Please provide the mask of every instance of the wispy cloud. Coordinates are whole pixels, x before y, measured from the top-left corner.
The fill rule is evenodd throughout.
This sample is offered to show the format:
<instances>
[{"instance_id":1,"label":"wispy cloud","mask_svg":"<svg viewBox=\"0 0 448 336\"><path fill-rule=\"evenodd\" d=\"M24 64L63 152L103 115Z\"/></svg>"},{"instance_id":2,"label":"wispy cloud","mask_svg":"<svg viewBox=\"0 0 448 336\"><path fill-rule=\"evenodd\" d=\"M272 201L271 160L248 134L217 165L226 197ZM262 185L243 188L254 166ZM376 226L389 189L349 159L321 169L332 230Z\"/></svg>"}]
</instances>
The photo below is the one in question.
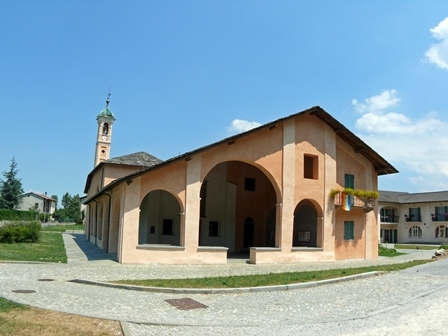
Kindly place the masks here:
<instances>
[{"instance_id":1,"label":"wispy cloud","mask_svg":"<svg viewBox=\"0 0 448 336\"><path fill-rule=\"evenodd\" d=\"M231 125L227 128L227 132L230 134L234 134L244 132L257 127L261 125L260 123L254 121L250 122L244 120L236 119L232 121Z\"/></svg>"},{"instance_id":2,"label":"wispy cloud","mask_svg":"<svg viewBox=\"0 0 448 336\"><path fill-rule=\"evenodd\" d=\"M448 189L448 157L445 153L446 143L448 143L448 123L439 120L436 112L428 113L418 120L413 120L403 114L391 111L398 106L400 99L396 90L389 90L366 99L360 104L356 99L352 100L353 107L363 115L356 122L356 128L361 132L360 137L389 161L394 164L400 164L416 175L409 179L409 182L418 186L422 190Z\"/></svg>"},{"instance_id":3,"label":"wispy cloud","mask_svg":"<svg viewBox=\"0 0 448 336\"><path fill-rule=\"evenodd\" d=\"M441 40L438 44L434 44L426 51L425 55L427 60L432 63L443 69L448 70L448 17L443 20L436 26L430 29L430 31L435 39Z\"/></svg>"}]
</instances>

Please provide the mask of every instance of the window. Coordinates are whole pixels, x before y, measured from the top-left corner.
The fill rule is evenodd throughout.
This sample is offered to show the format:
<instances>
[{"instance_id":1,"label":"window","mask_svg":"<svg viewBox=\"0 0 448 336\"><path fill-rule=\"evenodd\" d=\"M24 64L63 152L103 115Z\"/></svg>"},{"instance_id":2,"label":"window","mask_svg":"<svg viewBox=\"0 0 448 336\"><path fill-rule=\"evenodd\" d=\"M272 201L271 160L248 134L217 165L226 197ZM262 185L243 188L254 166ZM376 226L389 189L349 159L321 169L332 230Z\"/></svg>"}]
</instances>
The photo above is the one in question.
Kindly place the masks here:
<instances>
[{"instance_id":1,"label":"window","mask_svg":"<svg viewBox=\"0 0 448 336\"><path fill-rule=\"evenodd\" d=\"M422 232L421 228L417 226L412 226L414 227L409 228L409 238L421 238L422 236Z\"/></svg>"},{"instance_id":2,"label":"window","mask_svg":"<svg viewBox=\"0 0 448 336\"><path fill-rule=\"evenodd\" d=\"M344 186L345 188L349 188L354 189L354 175L349 174L345 174L344 179Z\"/></svg>"},{"instance_id":3,"label":"window","mask_svg":"<svg viewBox=\"0 0 448 336\"><path fill-rule=\"evenodd\" d=\"M354 222L352 221L344 221L344 240L354 240Z\"/></svg>"},{"instance_id":4,"label":"window","mask_svg":"<svg viewBox=\"0 0 448 336\"><path fill-rule=\"evenodd\" d=\"M421 222L421 215L420 208L418 207L414 208L409 208L409 214L406 220L406 221L415 222Z\"/></svg>"},{"instance_id":5,"label":"window","mask_svg":"<svg viewBox=\"0 0 448 336\"><path fill-rule=\"evenodd\" d=\"M171 219L163 219L163 222L162 235L174 235L173 232L173 220Z\"/></svg>"},{"instance_id":6,"label":"window","mask_svg":"<svg viewBox=\"0 0 448 336\"><path fill-rule=\"evenodd\" d=\"M435 216L433 216L433 220L438 221L448 221L448 206L437 206L439 207L435 207Z\"/></svg>"},{"instance_id":7,"label":"window","mask_svg":"<svg viewBox=\"0 0 448 336\"><path fill-rule=\"evenodd\" d=\"M34 208L37 209L38 209L39 205L38 203L35 203Z\"/></svg>"},{"instance_id":8,"label":"window","mask_svg":"<svg viewBox=\"0 0 448 336\"><path fill-rule=\"evenodd\" d=\"M304 178L309 179L318 179L318 158L317 156L307 155L305 153L304 158Z\"/></svg>"},{"instance_id":9,"label":"window","mask_svg":"<svg viewBox=\"0 0 448 336\"><path fill-rule=\"evenodd\" d=\"M255 191L255 178L245 178L245 190L250 191Z\"/></svg>"},{"instance_id":10,"label":"window","mask_svg":"<svg viewBox=\"0 0 448 336\"><path fill-rule=\"evenodd\" d=\"M150 234L155 234L155 226L151 226L150 229Z\"/></svg>"},{"instance_id":11,"label":"window","mask_svg":"<svg viewBox=\"0 0 448 336\"><path fill-rule=\"evenodd\" d=\"M209 237L218 237L219 235L219 225L218 221L210 221L209 224Z\"/></svg>"},{"instance_id":12,"label":"window","mask_svg":"<svg viewBox=\"0 0 448 336\"><path fill-rule=\"evenodd\" d=\"M380 211L381 222L391 222L398 223L398 215L395 215L395 209L386 208L382 208Z\"/></svg>"},{"instance_id":13,"label":"window","mask_svg":"<svg viewBox=\"0 0 448 336\"><path fill-rule=\"evenodd\" d=\"M438 238L446 238L446 235L448 232L447 228L443 225L439 226L435 229L435 237Z\"/></svg>"}]
</instances>

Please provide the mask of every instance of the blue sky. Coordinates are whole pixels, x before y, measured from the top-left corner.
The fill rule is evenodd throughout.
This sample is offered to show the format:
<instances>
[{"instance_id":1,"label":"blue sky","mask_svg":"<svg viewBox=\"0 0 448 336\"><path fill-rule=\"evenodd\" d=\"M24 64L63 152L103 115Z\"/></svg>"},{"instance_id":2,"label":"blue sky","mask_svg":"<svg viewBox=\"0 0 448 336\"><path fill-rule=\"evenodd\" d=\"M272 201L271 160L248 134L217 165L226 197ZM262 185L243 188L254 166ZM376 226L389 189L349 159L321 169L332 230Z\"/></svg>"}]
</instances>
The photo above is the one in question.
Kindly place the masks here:
<instances>
[{"instance_id":1,"label":"blue sky","mask_svg":"<svg viewBox=\"0 0 448 336\"><path fill-rule=\"evenodd\" d=\"M194 0L190 1L98 1L3 0L0 4L0 171L8 171L12 156L16 159L24 189L62 196L65 192L82 195L87 175L93 168L97 124L95 118L104 107L109 88L111 92L110 109L115 113L111 157L142 151L166 159L211 143L252 126L266 123L318 104L356 134L398 169L401 173L379 177L379 189L414 192L448 190L448 18L448 1L235 1Z\"/></svg>"}]
</instances>

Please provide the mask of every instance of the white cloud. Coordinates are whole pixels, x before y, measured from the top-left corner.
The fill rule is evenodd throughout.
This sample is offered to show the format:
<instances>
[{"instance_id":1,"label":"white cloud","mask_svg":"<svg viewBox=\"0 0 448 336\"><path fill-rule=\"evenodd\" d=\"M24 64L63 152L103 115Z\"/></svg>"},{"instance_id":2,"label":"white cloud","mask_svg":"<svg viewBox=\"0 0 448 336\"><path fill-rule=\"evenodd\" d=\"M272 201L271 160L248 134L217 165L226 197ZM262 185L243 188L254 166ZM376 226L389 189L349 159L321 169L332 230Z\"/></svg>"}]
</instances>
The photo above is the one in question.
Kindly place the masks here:
<instances>
[{"instance_id":1,"label":"white cloud","mask_svg":"<svg viewBox=\"0 0 448 336\"><path fill-rule=\"evenodd\" d=\"M448 16L436 26L430 29L430 31L435 39L441 40L438 44L434 44L426 51L425 55L427 60L432 63L443 69L448 70Z\"/></svg>"},{"instance_id":2,"label":"white cloud","mask_svg":"<svg viewBox=\"0 0 448 336\"><path fill-rule=\"evenodd\" d=\"M243 120L238 119L234 119L231 124L227 129L228 133L230 134L234 134L244 132L257 127L261 125L260 123L256 122L251 122Z\"/></svg>"},{"instance_id":3,"label":"white cloud","mask_svg":"<svg viewBox=\"0 0 448 336\"><path fill-rule=\"evenodd\" d=\"M416 175L409 179L409 183L418 183L419 190L428 190L428 186L433 186L434 190L447 189L448 167L448 155L445 154L448 141L448 123L439 120L435 112L428 113L418 120L412 120L403 114L385 111L386 109L395 105L400 101L395 90L383 92L379 95L368 98L361 104L354 100L352 102L356 110L364 113L356 122L356 128L361 132L359 136L382 156L395 166L399 165Z\"/></svg>"},{"instance_id":4,"label":"white cloud","mask_svg":"<svg viewBox=\"0 0 448 336\"><path fill-rule=\"evenodd\" d=\"M396 105L400 100L397 96L397 90L386 90L379 94L380 95L373 96L364 100L364 103L360 103L355 99L352 100L352 103L355 107L358 112L362 113L366 112L375 113L380 113L389 107Z\"/></svg>"}]
</instances>

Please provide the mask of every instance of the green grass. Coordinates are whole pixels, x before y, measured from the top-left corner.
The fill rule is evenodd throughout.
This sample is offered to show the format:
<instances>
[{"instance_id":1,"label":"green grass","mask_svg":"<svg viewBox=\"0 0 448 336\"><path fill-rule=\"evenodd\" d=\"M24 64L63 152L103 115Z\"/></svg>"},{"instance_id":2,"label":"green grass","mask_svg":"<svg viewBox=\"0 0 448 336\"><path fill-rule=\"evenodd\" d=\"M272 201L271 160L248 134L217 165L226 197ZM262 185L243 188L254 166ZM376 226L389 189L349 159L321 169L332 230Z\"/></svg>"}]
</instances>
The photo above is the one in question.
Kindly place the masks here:
<instances>
[{"instance_id":1,"label":"green grass","mask_svg":"<svg viewBox=\"0 0 448 336\"><path fill-rule=\"evenodd\" d=\"M273 273L257 275L220 277L179 279L158 279L136 280L127 280L113 281L115 283L142 286L176 288L235 288L263 286L282 285L322 280L335 278L374 271L386 271L384 272L396 271L433 261L431 260L417 260L399 264L374 266L356 268L338 269L319 271L282 273Z\"/></svg>"},{"instance_id":2,"label":"green grass","mask_svg":"<svg viewBox=\"0 0 448 336\"><path fill-rule=\"evenodd\" d=\"M76 230L84 230L85 226L86 225L80 224L68 225L60 224L56 224L58 225L54 225L44 226L42 227L42 231L62 232Z\"/></svg>"},{"instance_id":3,"label":"green grass","mask_svg":"<svg viewBox=\"0 0 448 336\"><path fill-rule=\"evenodd\" d=\"M7 313L14 309L26 309L29 308L25 305L8 300L4 298L0 297L0 313Z\"/></svg>"},{"instance_id":4,"label":"green grass","mask_svg":"<svg viewBox=\"0 0 448 336\"><path fill-rule=\"evenodd\" d=\"M401 255L405 254L403 253L398 252L394 249L381 246L379 246L378 255L380 256L389 257L393 257Z\"/></svg>"},{"instance_id":5,"label":"green grass","mask_svg":"<svg viewBox=\"0 0 448 336\"><path fill-rule=\"evenodd\" d=\"M412 249L431 250L435 250L439 248L439 246L437 245L427 245L409 244L395 244L395 249Z\"/></svg>"},{"instance_id":6,"label":"green grass","mask_svg":"<svg viewBox=\"0 0 448 336\"><path fill-rule=\"evenodd\" d=\"M63 241L62 234L55 232L41 232L41 238L39 242L35 243L24 243L4 244L0 244L0 260L20 261L58 262L65 263L67 262L67 257Z\"/></svg>"}]
</instances>

